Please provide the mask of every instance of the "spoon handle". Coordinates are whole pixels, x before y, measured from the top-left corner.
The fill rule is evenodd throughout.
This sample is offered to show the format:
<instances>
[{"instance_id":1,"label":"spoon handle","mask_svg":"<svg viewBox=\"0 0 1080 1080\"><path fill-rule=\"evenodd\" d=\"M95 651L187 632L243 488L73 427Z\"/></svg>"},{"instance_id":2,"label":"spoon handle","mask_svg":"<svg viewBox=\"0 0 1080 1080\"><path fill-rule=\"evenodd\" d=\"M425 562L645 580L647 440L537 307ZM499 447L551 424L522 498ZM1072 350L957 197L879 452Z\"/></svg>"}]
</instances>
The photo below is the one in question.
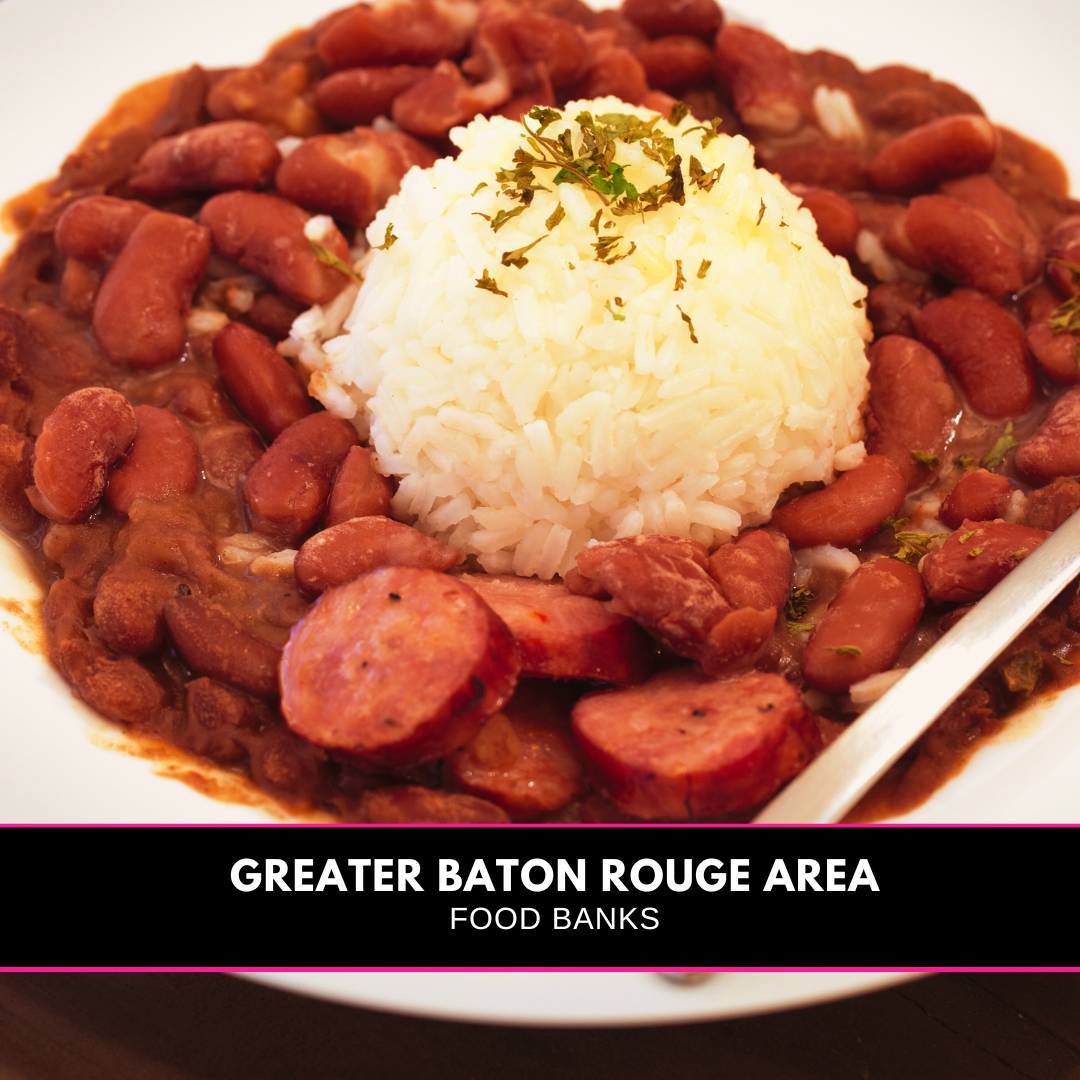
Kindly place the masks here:
<instances>
[{"instance_id":1,"label":"spoon handle","mask_svg":"<svg viewBox=\"0 0 1080 1080\"><path fill-rule=\"evenodd\" d=\"M1076 513L1015 568L925 654L904 677L848 727L829 747L766 806L754 821L758 823L825 823L838 821L931 724L1080 571L1080 513Z\"/></svg>"}]
</instances>

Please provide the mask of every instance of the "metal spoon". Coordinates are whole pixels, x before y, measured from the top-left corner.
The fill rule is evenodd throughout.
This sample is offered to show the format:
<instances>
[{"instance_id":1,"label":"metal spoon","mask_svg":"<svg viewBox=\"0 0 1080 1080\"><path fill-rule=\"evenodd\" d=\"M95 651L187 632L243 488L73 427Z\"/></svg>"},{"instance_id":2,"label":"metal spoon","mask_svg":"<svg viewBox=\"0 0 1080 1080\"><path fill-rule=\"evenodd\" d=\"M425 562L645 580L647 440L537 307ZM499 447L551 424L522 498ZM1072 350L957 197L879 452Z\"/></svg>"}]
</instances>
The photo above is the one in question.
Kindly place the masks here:
<instances>
[{"instance_id":1,"label":"metal spoon","mask_svg":"<svg viewBox=\"0 0 1080 1080\"><path fill-rule=\"evenodd\" d=\"M1076 513L1012 571L930 649L901 680L869 708L755 817L755 823L825 823L838 821L927 728L1080 571L1080 513Z\"/></svg>"}]
</instances>

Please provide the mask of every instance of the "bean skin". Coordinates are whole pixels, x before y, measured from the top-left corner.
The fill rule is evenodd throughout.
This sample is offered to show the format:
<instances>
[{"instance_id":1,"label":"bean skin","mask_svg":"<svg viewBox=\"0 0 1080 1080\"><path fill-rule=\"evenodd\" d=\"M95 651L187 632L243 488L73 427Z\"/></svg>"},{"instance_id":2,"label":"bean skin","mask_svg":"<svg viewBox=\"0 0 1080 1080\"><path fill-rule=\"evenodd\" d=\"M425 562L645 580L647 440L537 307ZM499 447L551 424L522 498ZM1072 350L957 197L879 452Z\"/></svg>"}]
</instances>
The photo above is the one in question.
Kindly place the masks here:
<instances>
[{"instance_id":1,"label":"bean skin","mask_svg":"<svg viewBox=\"0 0 1080 1080\"><path fill-rule=\"evenodd\" d=\"M374 454L367 447L355 446L349 450L334 479L326 510L325 527L329 528L351 519L372 515L389 516L394 487L392 481L376 470Z\"/></svg>"},{"instance_id":2,"label":"bean skin","mask_svg":"<svg viewBox=\"0 0 1080 1080\"><path fill-rule=\"evenodd\" d=\"M829 252L835 255L849 256L854 253L860 226L858 214L850 202L838 193L824 189L808 187L800 184L793 184L789 187L802 201L802 205L811 212L816 224L818 237Z\"/></svg>"},{"instance_id":3,"label":"bean skin","mask_svg":"<svg viewBox=\"0 0 1080 1080\"><path fill-rule=\"evenodd\" d=\"M1034 434L1023 441L1016 451L1014 460L1016 467L1025 478L1036 484L1044 484L1057 477L1080 474L1080 387L1066 392L1055 402L1048 415Z\"/></svg>"},{"instance_id":4,"label":"bean skin","mask_svg":"<svg viewBox=\"0 0 1080 1080\"><path fill-rule=\"evenodd\" d=\"M227 421L216 425L200 434L199 450L205 477L212 485L233 492L265 452L257 435L247 424Z\"/></svg>"},{"instance_id":5,"label":"bean skin","mask_svg":"<svg viewBox=\"0 0 1080 1080\"><path fill-rule=\"evenodd\" d=\"M625 0L619 10L622 17L636 26L649 37L658 38L667 35L693 35L698 37L709 38L715 35L723 25L723 11L714 0Z\"/></svg>"},{"instance_id":6,"label":"bean skin","mask_svg":"<svg viewBox=\"0 0 1080 1080\"><path fill-rule=\"evenodd\" d=\"M892 667L919 621L925 605L925 590L921 576L915 568L892 558L882 558L864 564L846 581L811 635L802 658L802 673L811 687L831 693L842 693L855 683ZM859 649L857 654L843 651L847 646Z\"/></svg>"},{"instance_id":7,"label":"bean skin","mask_svg":"<svg viewBox=\"0 0 1080 1080\"><path fill-rule=\"evenodd\" d=\"M631 51L614 46L602 53L589 68L582 80L574 89L575 96L588 99L611 95L633 104L639 104L649 89L645 68Z\"/></svg>"},{"instance_id":8,"label":"bean skin","mask_svg":"<svg viewBox=\"0 0 1080 1080\"><path fill-rule=\"evenodd\" d=\"M93 311L93 334L111 360L141 369L156 367L179 359L187 339L185 319L195 289L203 275L210 250L210 231L187 218L153 211L138 224L107 273L98 292Z\"/></svg>"},{"instance_id":9,"label":"bean skin","mask_svg":"<svg viewBox=\"0 0 1080 1080\"><path fill-rule=\"evenodd\" d=\"M463 123L468 119L470 106L476 112L471 83L467 82L457 64L445 59L437 63L427 76L394 98L391 114L394 123L404 131L421 138L442 139L453 126Z\"/></svg>"},{"instance_id":10,"label":"bean skin","mask_svg":"<svg viewBox=\"0 0 1080 1080\"><path fill-rule=\"evenodd\" d=\"M298 376L286 360L278 354L266 337L241 323L231 322L216 335L213 342L213 351L219 372L231 397L264 437L272 441L287 427L311 413L310 400Z\"/></svg>"},{"instance_id":11,"label":"bean skin","mask_svg":"<svg viewBox=\"0 0 1080 1080\"><path fill-rule=\"evenodd\" d=\"M782 609L787 599L791 583L792 563L790 547L786 539L779 534L761 529L745 530L736 540L719 547L708 559L708 573L717 582L726 600L736 609L748 607L758 610Z\"/></svg>"},{"instance_id":12,"label":"bean skin","mask_svg":"<svg viewBox=\"0 0 1080 1080\"><path fill-rule=\"evenodd\" d=\"M336 72L319 82L315 90L315 102L320 112L336 124L346 127L370 124L377 116L389 116L394 98L429 75L430 69L426 67L402 64L388 67L360 67Z\"/></svg>"},{"instance_id":13,"label":"bean skin","mask_svg":"<svg viewBox=\"0 0 1080 1080\"><path fill-rule=\"evenodd\" d=\"M282 710L292 731L317 745L390 767L419 763L442 756L471 739L486 719L503 708L514 690L520 669L520 656L511 632L474 591L447 574L408 567L386 567L325 593L295 626L282 658ZM408 641L423 641L423 649L408 651L401 646Z\"/></svg>"},{"instance_id":14,"label":"bean skin","mask_svg":"<svg viewBox=\"0 0 1080 1080\"><path fill-rule=\"evenodd\" d=\"M202 207L198 218L211 232L215 249L264 277L289 298L308 306L328 302L348 283L348 276L318 260L303 229L310 215L289 201L273 195L249 192L228 192L211 198ZM323 246L347 265L350 260L348 245L336 227L322 242Z\"/></svg>"},{"instance_id":15,"label":"bean skin","mask_svg":"<svg viewBox=\"0 0 1080 1080\"><path fill-rule=\"evenodd\" d=\"M1021 289L1025 282L1024 270L1016 247L1003 238L993 219L982 211L959 200L943 195L928 195L912 199L901 226L904 238L914 249L920 261L914 265L940 274L967 287L979 290L999 301L1003 301Z\"/></svg>"},{"instance_id":16,"label":"bean skin","mask_svg":"<svg viewBox=\"0 0 1080 1080\"><path fill-rule=\"evenodd\" d=\"M927 347L908 337L890 335L877 340L866 352L870 363L866 445L869 453L888 457L902 472L909 491L926 483L937 471L913 458L913 450L941 456L951 435L960 407L940 361Z\"/></svg>"},{"instance_id":17,"label":"bean skin","mask_svg":"<svg viewBox=\"0 0 1080 1080\"><path fill-rule=\"evenodd\" d=\"M996 154L999 140L996 128L981 115L961 114L942 118L909 130L884 146L870 164L869 177L874 188L887 194L908 195L927 189L942 180L971 173L986 172L990 167Z\"/></svg>"},{"instance_id":18,"label":"bean skin","mask_svg":"<svg viewBox=\"0 0 1080 1080\"><path fill-rule=\"evenodd\" d=\"M1046 238L1047 255L1051 260L1056 259L1080 266L1080 213L1063 218L1053 226ZM1047 265L1047 275L1061 294L1067 298L1077 294L1078 287L1069 269L1050 260Z\"/></svg>"},{"instance_id":19,"label":"bean skin","mask_svg":"<svg viewBox=\"0 0 1080 1080\"><path fill-rule=\"evenodd\" d=\"M868 186L866 164L862 153L849 147L826 143L819 145L790 147L769 155L766 162L769 171L778 172L785 184L798 183L839 192L864 191Z\"/></svg>"},{"instance_id":20,"label":"bean skin","mask_svg":"<svg viewBox=\"0 0 1080 1080\"><path fill-rule=\"evenodd\" d=\"M327 24L318 37L317 48L320 59L330 73L349 68L403 64L429 65L461 53L468 42L480 13L475 5L464 0L417 0L378 4L359 4L340 13Z\"/></svg>"},{"instance_id":21,"label":"bean skin","mask_svg":"<svg viewBox=\"0 0 1080 1080\"><path fill-rule=\"evenodd\" d=\"M718 78L731 92L735 109L741 120L748 125L778 135L790 134L812 113L809 88L794 56L781 42L760 30L740 25L726 25L717 35L715 42Z\"/></svg>"},{"instance_id":22,"label":"bean skin","mask_svg":"<svg viewBox=\"0 0 1080 1080\"><path fill-rule=\"evenodd\" d=\"M152 569L121 562L109 567L99 580L93 603L94 625L102 641L116 652L139 656L159 651L164 641L164 605L176 593L175 579Z\"/></svg>"},{"instance_id":23,"label":"bean skin","mask_svg":"<svg viewBox=\"0 0 1080 1080\"><path fill-rule=\"evenodd\" d=\"M821 743L817 728L797 689L777 674L755 673L731 680L713 680L685 667L659 674L639 686L584 695L572 709L573 729L586 755L599 790L623 812L649 819L683 820L733 812L762 802L807 764Z\"/></svg>"},{"instance_id":24,"label":"bean skin","mask_svg":"<svg viewBox=\"0 0 1080 1080\"><path fill-rule=\"evenodd\" d=\"M641 44L632 51L644 68L649 85L675 94L686 88L705 81L712 75L714 64L713 52L697 37L682 35L670 35Z\"/></svg>"},{"instance_id":25,"label":"bean skin","mask_svg":"<svg viewBox=\"0 0 1080 1080\"><path fill-rule=\"evenodd\" d=\"M305 138L324 130L322 119L307 99L311 78L308 64L298 60L282 59L268 59L259 63L227 72L215 81L206 99L206 110L217 121L243 120L267 125L277 133Z\"/></svg>"},{"instance_id":26,"label":"bean skin","mask_svg":"<svg viewBox=\"0 0 1080 1080\"><path fill-rule=\"evenodd\" d=\"M809 547L828 544L838 547L856 547L880 529L886 518L898 511L906 496L907 486L902 472L889 458L879 455L868 455L861 465L840 475L834 482L823 489L796 498L774 510L771 525L783 532L794 547Z\"/></svg>"},{"instance_id":27,"label":"bean skin","mask_svg":"<svg viewBox=\"0 0 1080 1080\"><path fill-rule=\"evenodd\" d=\"M954 530L960 527L964 520L983 521L993 520L1001 516L1013 488L1007 477L981 469L977 469L964 474L943 501L938 515L940 520L950 528Z\"/></svg>"},{"instance_id":28,"label":"bean skin","mask_svg":"<svg viewBox=\"0 0 1080 1080\"><path fill-rule=\"evenodd\" d=\"M250 189L268 185L281 161L281 155L274 140L261 124L243 119L206 124L179 135L157 141L142 157L128 183L137 194L154 197L188 191Z\"/></svg>"},{"instance_id":29,"label":"bean skin","mask_svg":"<svg viewBox=\"0 0 1080 1080\"><path fill-rule=\"evenodd\" d=\"M317 533L301 546L295 560L295 572L298 584L309 595L321 594L329 588L349 582L377 568L385 566L407 566L445 571L464 561L462 552L410 526L382 516L367 516L352 519Z\"/></svg>"},{"instance_id":30,"label":"bean skin","mask_svg":"<svg viewBox=\"0 0 1080 1080\"><path fill-rule=\"evenodd\" d=\"M124 458L111 472L106 489L106 501L117 514L126 516L135 500L140 498L157 501L179 495L189 495L194 492L198 478L198 456L194 441L186 424L179 418L167 410L141 404L134 409L137 426L135 437Z\"/></svg>"},{"instance_id":31,"label":"bean skin","mask_svg":"<svg viewBox=\"0 0 1080 1080\"><path fill-rule=\"evenodd\" d=\"M27 489L27 496L35 509L57 523L72 524L85 521L105 490L108 467L125 453L136 435L137 425L135 412L125 398L113 389L91 387L68 394L47 417L36 443L33 472L34 486Z\"/></svg>"},{"instance_id":32,"label":"bean skin","mask_svg":"<svg viewBox=\"0 0 1080 1080\"><path fill-rule=\"evenodd\" d=\"M949 296L932 302L922 309L916 317L916 327L919 337L954 373L970 406L987 418L997 420L1021 415L1030 409L1035 399L1035 381L1020 327L999 305L980 293L969 290L957 290Z\"/></svg>"},{"instance_id":33,"label":"bean skin","mask_svg":"<svg viewBox=\"0 0 1080 1080\"><path fill-rule=\"evenodd\" d=\"M290 154L277 171L276 186L281 195L306 209L325 214L361 227L366 227L390 197L398 191L402 179L411 167L427 168L433 164L438 155L428 147L400 131L375 131L369 128L359 128L344 134L316 136L306 140Z\"/></svg>"},{"instance_id":34,"label":"bean skin","mask_svg":"<svg viewBox=\"0 0 1080 1080\"><path fill-rule=\"evenodd\" d=\"M1025 342L1039 368L1045 376L1060 385L1074 385L1080 382L1080 332L1054 332L1049 324L1050 315L1060 306L1061 297L1050 287L1040 285L1026 293L1024 299L1024 308L1027 324Z\"/></svg>"},{"instance_id":35,"label":"bean skin","mask_svg":"<svg viewBox=\"0 0 1080 1080\"><path fill-rule=\"evenodd\" d=\"M930 600L941 602L968 602L979 598L1000 581L1017 565L1051 535L1048 531L997 521L988 523L965 520L942 545L924 558L921 568Z\"/></svg>"},{"instance_id":36,"label":"bean skin","mask_svg":"<svg viewBox=\"0 0 1080 1080\"><path fill-rule=\"evenodd\" d=\"M283 431L251 469L243 487L253 530L283 540L293 541L309 530L322 515L331 487L331 479L350 448L358 443L356 431L348 422L321 411L296 422Z\"/></svg>"},{"instance_id":37,"label":"bean skin","mask_svg":"<svg viewBox=\"0 0 1080 1080\"><path fill-rule=\"evenodd\" d=\"M64 211L57 222L54 237L57 248L62 256L95 266L106 265L120 253L134 229L153 209L142 202L103 195L93 195L72 202Z\"/></svg>"},{"instance_id":38,"label":"bean skin","mask_svg":"<svg viewBox=\"0 0 1080 1080\"><path fill-rule=\"evenodd\" d=\"M278 695L278 665L282 651L245 630L229 612L217 604L199 595L173 597L164 604L163 613L169 633L177 650L193 670L199 674L213 678L259 697L268 698Z\"/></svg>"},{"instance_id":39,"label":"bean skin","mask_svg":"<svg viewBox=\"0 0 1080 1080\"><path fill-rule=\"evenodd\" d=\"M920 309L935 298L935 294L925 287L902 279L880 283L869 291L866 302L867 315L873 326L876 339L895 334L916 338L914 319Z\"/></svg>"}]
</instances>

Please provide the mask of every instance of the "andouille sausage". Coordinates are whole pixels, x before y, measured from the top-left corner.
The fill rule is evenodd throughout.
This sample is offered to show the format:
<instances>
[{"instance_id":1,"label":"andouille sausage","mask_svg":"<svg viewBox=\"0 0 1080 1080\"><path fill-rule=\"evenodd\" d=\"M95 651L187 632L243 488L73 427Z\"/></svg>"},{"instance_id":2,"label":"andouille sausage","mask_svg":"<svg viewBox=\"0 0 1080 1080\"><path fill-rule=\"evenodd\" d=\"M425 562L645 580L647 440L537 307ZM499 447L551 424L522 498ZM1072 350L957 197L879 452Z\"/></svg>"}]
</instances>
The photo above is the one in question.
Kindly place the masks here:
<instances>
[{"instance_id":1,"label":"andouille sausage","mask_svg":"<svg viewBox=\"0 0 1080 1080\"><path fill-rule=\"evenodd\" d=\"M281 663L282 710L291 729L314 744L388 766L414 764L442 756L473 737L485 720L506 705L516 685L521 665L519 650L509 629L473 589L445 573L408 567L383 568L324 594L294 627ZM423 641L422 650L409 646Z\"/></svg>"},{"instance_id":2,"label":"andouille sausage","mask_svg":"<svg viewBox=\"0 0 1080 1080\"><path fill-rule=\"evenodd\" d=\"M465 560L462 552L410 526L384 516L369 515L355 518L322 530L307 540L298 551L294 566L297 582L305 592L314 595L353 580L379 567L406 566L445 571Z\"/></svg>"},{"instance_id":3,"label":"andouille sausage","mask_svg":"<svg viewBox=\"0 0 1080 1080\"><path fill-rule=\"evenodd\" d=\"M89 387L66 395L46 419L36 443L33 469L34 485L26 491L33 507L53 521L70 524L85 520L102 495L106 485L108 467L126 452L136 434L137 424L134 409L118 391L100 387Z\"/></svg>"},{"instance_id":4,"label":"andouille sausage","mask_svg":"<svg viewBox=\"0 0 1080 1080\"><path fill-rule=\"evenodd\" d=\"M908 336L888 335L879 339L866 351L870 364L866 446L869 454L886 456L901 470L909 490L926 483L936 471L925 456L920 462L913 453L941 457L961 408L940 360L932 351Z\"/></svg>"},{"instance_id":5,"label":"andouille sausage","mask_svg":"<svg viewBox=\"0 0 1080 1080\"><path fill-rule=\"evenodd\" d=\"M840 475L833 483L820 490L796 498L777 508L770 523L782 532L795 547L807 547L828 544L838 547L856 547L880 529L886 518L898 511L906 496L907 486L904 476L893 461L881 455L868 455L861 465Z\"/></svg>"},{"instance_id":6,"label":"andouille sausage","mask_svg":"<svg viewBox=\"0 0 1080 1080\"><path fill-rule=\"evenodd\" d=\"M921 569L930 599L936 601L965 602L977 599L999 582L1016 566L1051 535L1049 531L1001 521L979 522L965 520L949 537L944 544L923 559Z\"/></svg>"},{"instance_id":7,"label":"andouille sausage","mask_svg":"<svg viewBox=\"0 0 1080 1080\"><path fill-rule=\"evenodd\" d=\"M573 729L590 763L599 788L620 810L647 819L679 820L730 813L762 802L805 766L821 743L818 730L797 689L778 674L754 673L733 680L713 680L686 667L662 673L636 687L587 694L572 710Z\"/></svg>"},{"instance_id":8,"label":"andouille sausage","mask_svg":"<svg viewBox=\"0 0 1080 1080\"><path fill-rule=\"evenodd\" d=\"M921 575L916 569L895 559L882 558L864 564L846 581L811 635L802 658L802 674L813 688L832 693L843 693L853 684L892 667L917 624L924 608L926 592Z\"/></svg>"},{"instance_id":9,"label":"andouille sausage","mask_svg":"<svg viewBox=\"0 0 1080 1080\"><path fill-rule=\"evenodd\" d=\"M139 498L159 500L178 495L189 495L195 490L198 480L198 454L190 431L184 421L168 410L142 404L134 409L137 426L136 434L124 458L110 473L106 489L106 501L117 514L127 515L134 501Z\"/></svg>"},{"instance_id":10,"label":"andouille sausage","mask_svg":"<svg viewBox=\"0 0 1080 1080\"><path fill-rule=\"evenodd\" d=\"M646 633L630 618L610 611L597 599L571 594L565 585L509 575L465 574L460 578L476 590L510 628L521 650L523 674L563 679L592 679L629 684L643 681L652 672L655 648Z\"/></svg>"}]
</instances>

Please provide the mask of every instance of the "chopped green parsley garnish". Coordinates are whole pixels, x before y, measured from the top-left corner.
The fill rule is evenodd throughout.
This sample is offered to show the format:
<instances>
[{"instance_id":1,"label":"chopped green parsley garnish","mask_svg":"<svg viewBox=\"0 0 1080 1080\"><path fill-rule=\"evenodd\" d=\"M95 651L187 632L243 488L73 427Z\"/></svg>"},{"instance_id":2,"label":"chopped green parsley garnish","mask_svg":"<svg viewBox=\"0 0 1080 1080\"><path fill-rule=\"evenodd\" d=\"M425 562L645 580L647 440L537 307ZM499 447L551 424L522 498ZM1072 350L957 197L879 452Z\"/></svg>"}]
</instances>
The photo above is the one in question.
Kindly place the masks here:
<instances>
[{"instance_id":1,"label":"chopped green parsley garnish","mask_svg":"<svg viewBox=\"0 0 1080 1080\"><path fill-rule=\"evenodd\" d=\"M711 260L703 260L700 265L696 275L697 279L704 279L708 271L712 264Z\"/></svg>"},{"instance_id":2,"label":"chopped green parsley garnish","mask_svg":"<svg viewBox=\"0 0 1080 1080\"><path fill-rule=\"evenodd\" d=\"M695 333L694 327L691 319L677 304L676 306L682 319L687 325L689 329L689 333L691 342L696 344L699 343L698 339Z\"/></svg>"},{"instance_id":3,"label":"chopped green parsley garnish","mask_svg":"<svg viewBox=\"0 0 1080 1080\"><path fill-rule=\"evenodd\" d=\"M1080 292L1063 303L1051 313L1048 320L1051 331L1055 334L1080 331ZM1053 257L1053 259L1048 260L1069 270L1071 274L1075 285L1080 289L1080 266ZM1077 359L1080 364L1080 344L1077 348Z\"/></svg>"},{"instance_id":4,"label":"chopped green parsley garnish","mask_svg":"<svg viewBox=\"0 0 1080 1080\"><path fill-rule=\"evenodd\" d=\"M980 464L984 469L991 469L996 468L1002 464L1008 451L1019 445L1021 441L1013 437L1012 421L1009 421L1006 425L1004 432L996 441L990 451L981 459Z\"/></svg>"},{"instance_id":5,"label":"chopped green parsley garnish","mask_svg":"<svg viewBox=\"0 0 1080 1080\"><path fill-rule=\"evenodd\" d=\"M932 452L926 451L912 450L911 455L914 460L921 465L931 468L937 468L940 464L940 457Z\"/></svg>"},{"instance_id":6,"label":"chopped green parsley garnish","mask_svg":"<svg viewBox=\"0 0 1080 1080\"><path fill-rule=\"evenodd\" d=\"M935 540L947 537L947 533L936 534L920 533L912 531L894 531L895 538L899 546L897 551L889 557L916 567L922 557L928 553L930 544Z\"/></svg>"},{"instance_id":7,"label":"chopped green parsley garnish","mask_svg":"<svg viewBox=\"0 0 1080 1080\"><path fill-rule=\"evenodd\" d=\"M476 287L493 293L501 296L508 297L508 293L498 288L496 281L485 268L480 279L475 279L475 283Z\"/></svg>"},{"instance_id":8,"label":"chopped green parsley garnish","mask_svg":"<svg viewBox=\"0 0 1080 1080\"><path fill-rule=\"evenodd\" d=\"M385 232L383 245L375 245L374 250L388 250L399 239L392 232L393 224L388 224Z\"/></svg>"},{"instance_id":9,"label":"chopped green parsley garnish","mask_svg":"<svg viewBox=\"0 0 1080 1080\"><path fill-rule=\"evenodd\" d=\"M832 651L840 655L845 655L858 656L862 654L862 649L854 645L843 645L839 646L824 646L828 651Z\"/></svg>"},{"instance_id":10,"label":"chopped green parsley garnish","mask_svg":"<svg viewBox=\"0 0 1080 1080\"><path fill-rule=\"evenodd\" d=\"M686 279L683 273L681 260L676 260L676 278L674 287L674 291L680 291L685 287Z\"/></svg>"},{"instance_id":11,"label":"chopped green parsley garnish","mask_svg":"<svg viewBox=\"0 0 1080 1080\"><path fill-rule=\"evenodd\" d=\"M966 471L973 471L979 468L979 463L975 458L967 454L961 454L953 459L954 464Z\"/></svg>"},{"instance_id":12,"label":"chopped green parsley garnish","mask_svg":"<svg viewBox=\"0 0 1080 1080\"><path fill-rule=\"evenodd\" d=\"M313 253L320 262L358 281L362 280L360 276L346 263L323 246L313 241L309 241Z\"/></svg>"},{"instance_id":13,"label":"chopped green parsley garnish","mask_svg":"<svg viewBox=\"0 0 1080 1080\"><path fill-rule=\"evenodd\" d=\"M605 305L605 309L611 314L614 320L619 321L625 321L626 316L616 312L612 309L610 300L608 300ZM620 302L617 297L615 302L619 303Z\"/></svg>"},{"instance_id":14,"label":"chopped green parsley garnish","mask_svg":"<svg viewBox=\"0 0 1080 1080\"><path fill-rule=\"evenodd\" d=\"M760 207L758 216L756 224L761 225L766 209L763 197L760 200Z\"/></svg>"},{"instance_id":15,"label":"chopped green parsley garnish","mask_svg":"<svg viewBox=\"0 0 1080 1080\"><path fill-rule=\"evenodd\" d=\"M1009 692L1027 695L1034 691L1041 675L1043 664L1040 653L1032 651L1026 651L1014 655L1001 666L1000 673L1004 683Z\"/></svg>"},{"instance_id":16,"label":"chopped green parsley garnish","mask_svg":"<svg viewBox=\"0 0 1080 1080\"><path fill-rule=\"evenodd\" d=\"M690 107L684 101L676 101L669 112L668 121L672 126L678 126L686 117L690 112Z\"/></svg>"}]
</instances>

